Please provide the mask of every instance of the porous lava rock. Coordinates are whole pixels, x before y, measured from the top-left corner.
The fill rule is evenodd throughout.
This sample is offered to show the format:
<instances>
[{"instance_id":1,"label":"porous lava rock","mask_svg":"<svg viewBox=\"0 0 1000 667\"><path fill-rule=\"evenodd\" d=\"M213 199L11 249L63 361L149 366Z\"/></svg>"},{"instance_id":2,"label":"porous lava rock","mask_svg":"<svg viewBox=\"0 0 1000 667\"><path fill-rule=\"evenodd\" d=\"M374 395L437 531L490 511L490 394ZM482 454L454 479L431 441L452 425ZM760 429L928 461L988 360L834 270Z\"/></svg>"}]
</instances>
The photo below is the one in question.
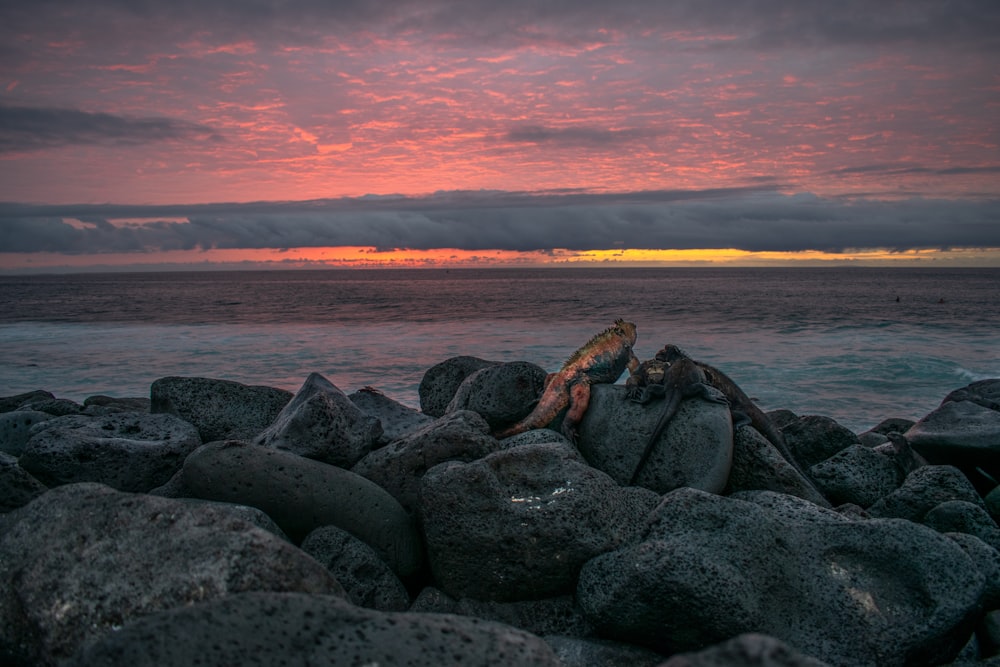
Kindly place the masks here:
<instances>
[{"instance_id":1,"label":"porous lava rock","mask_svg":"<svg viewBox=\"0 0 1000 667\"><path fill-rule=\"evenodd\" d=\"M232 381L211 378L170 376L158 379L152 383L150 390L150 412L172 414L194 424L204 442L228 439L251 440L271 424L293 396L290 391L264 386L251 386Z\"/></svg>"}]
</instances>

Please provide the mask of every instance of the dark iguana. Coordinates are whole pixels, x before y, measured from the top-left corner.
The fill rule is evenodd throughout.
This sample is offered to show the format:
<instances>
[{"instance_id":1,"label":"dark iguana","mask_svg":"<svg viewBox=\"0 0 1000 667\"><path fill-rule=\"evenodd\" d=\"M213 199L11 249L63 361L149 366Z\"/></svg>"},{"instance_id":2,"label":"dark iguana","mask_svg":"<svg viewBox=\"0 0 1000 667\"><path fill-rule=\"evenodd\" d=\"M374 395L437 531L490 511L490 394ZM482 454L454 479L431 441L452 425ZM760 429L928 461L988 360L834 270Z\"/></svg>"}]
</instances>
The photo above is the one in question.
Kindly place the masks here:
<instances>
[{"instance_id":1,"label":"dark iguana","mask_svg":"<svg viewBox=\"0 0 1000 667\"><path fill-rule=\"evenodd\" d=\"M613 326L595 336L568 359L559 371L548 376L542 395L531 413L521 420L494 434L499 438L509 437L532 429L541 428L551 423L564 408L570 407L562 422L562 433L574 443L576 438L576 428L588 408L590 396L590 385L615 382L626 369L633 372L639 363L633 351L637 336L635 324L618 319Z\"/></svg>"},{"instance_id":2,"label":"dark iguana","mask_svg":"<svg viewBox=\"0 0 1000 667\"><path fill-rule=\"evenodd\" d=\"M645 403L655 397L666 396L667 403L647 446L645 454L636 471L637 476L664 429L675 414L682 398L698 395L707 396L705 385L713 387L724 395L734 417L734 426L740 426L748 423L769 440L787 461L808 480L807 476L792 455L780 431L771 420L734 381L721 371L707 364L695 361L676 345L668 344L656 354L654 359L642 363L626 382L626 396L635 402Z\"/></svg>"},{"instance_id":3,"label":"dark iguana","mask_svg":"<svg viewBox=\"0 0 1000 667\"><path fill-rule=\"evenodd\" d=\"M630 480L630 485L634 485L656 446L664 430L678 410L683 399L698 396L710 401L723 403L729 405L728 401L709 389L707 374L699 364L685 355L679 356L672 354L661 359L662 350L654 360L643 362L626 382L626 396L643 404L655 396L665 396L666 403Z\"/></svg>"}]
</instances>

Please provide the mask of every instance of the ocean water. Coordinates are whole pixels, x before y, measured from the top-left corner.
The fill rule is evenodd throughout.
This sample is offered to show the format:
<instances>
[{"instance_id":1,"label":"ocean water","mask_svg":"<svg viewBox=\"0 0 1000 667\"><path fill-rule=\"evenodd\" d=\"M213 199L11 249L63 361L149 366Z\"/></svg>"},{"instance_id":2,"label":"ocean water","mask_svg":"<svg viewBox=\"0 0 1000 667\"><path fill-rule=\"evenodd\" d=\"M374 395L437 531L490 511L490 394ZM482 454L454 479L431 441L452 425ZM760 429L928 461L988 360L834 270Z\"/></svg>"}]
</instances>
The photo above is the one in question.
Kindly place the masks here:
<instances>
[{"instance_id":1,"label":"ocean water","mask_svg":"<svg viewBox=\"0 0 1000 667\"><path fill-rule=\"evenodd\" d=\"M786 408L798 413L828 415L854 431L864 431L887 417L919 418L936 407L948 392L976 380L1000 376L1000 269L742 268L708 269L561 269L357 270L100 274L0 277L0 396L41 388L80 402L89 395L147 396L151 382L167 375L204 376L296 390L310 372L319 372L347 393L369 385L406 405L419 408L418 385L427 368L452 356L471 355L498 361L528 360L553 372L578 347L621 316L638 324L638 358L647 360L666 343L679 344L693 357L724 370L766 410Z\"/></svg>"}]
</instances>

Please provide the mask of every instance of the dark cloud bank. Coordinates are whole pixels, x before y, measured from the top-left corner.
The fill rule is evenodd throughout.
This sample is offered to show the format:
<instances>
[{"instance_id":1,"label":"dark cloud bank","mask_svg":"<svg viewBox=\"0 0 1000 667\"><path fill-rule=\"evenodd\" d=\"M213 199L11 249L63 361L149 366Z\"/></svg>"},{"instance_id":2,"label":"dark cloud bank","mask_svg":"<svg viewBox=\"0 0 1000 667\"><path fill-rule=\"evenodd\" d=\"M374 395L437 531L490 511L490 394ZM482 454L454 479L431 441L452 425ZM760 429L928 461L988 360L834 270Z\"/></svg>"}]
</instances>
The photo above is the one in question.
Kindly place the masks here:
<instances>
[{"instance_id":1,"label":"dark cloud bank","mask_svg":"<svg viewBox=\"0 0 1000 667\"><path fill-rule=\"evenodd\" d=\"M155 0L98 0L82 3L77 0L9 0L0 7L0 23L6 24L14 35L48 26L58 31L70 26L78 34L116 40L189 35L192 25L226 39L245 37L274 43L305 42L363 30L381 34L434 35L435 41L504 47L527 43L575 43L601 36L601 30L657 30L725 34L727 46L773 49L790 47L894 45L904 43L927 47L959 45L964 49L1000 49L1000 5L994 0L918 0L882 2L867 0L710 0L620 0L612 3L604 0L399 0L174 0L168 3Z\"/></svg>"},{"instance_id":2,"label":"dark cloud bank","mask_svg":"<svg viewBox=\"0 0 1000 667\"><path fill-rule=\"evenodd\" d=\"M793 251L816 250L836 253L865 248L914 249L1000 248L1000 201L911 199L900 201L828 199L809 195L788 196L765 191L731 189L703 191L667 191L604 195L569 193L532 194L493 192L450 192L427 197L382 197L294 202L173 206L58 206L0 204L0 246L5 252L81 254L126 253L202 249L241 249L358 246L378 248L500 250L693 249L734 248L749 251Z\"/></svg>"},{"instance_id":3,"label":"dark cloud bank","mask_svg":"<svg viewBox=\"0 0 1000 667\"><path fill-rule=\"evenodd\" d=\"M157 141L203 139L217 141L222 139L211 127L164 117L131 117L106 113L92 113L79 110L41 107L0 106L0 152L20 152L80 144L95 144L115 146L139 145Z\"/></svg>"}]
</instances>

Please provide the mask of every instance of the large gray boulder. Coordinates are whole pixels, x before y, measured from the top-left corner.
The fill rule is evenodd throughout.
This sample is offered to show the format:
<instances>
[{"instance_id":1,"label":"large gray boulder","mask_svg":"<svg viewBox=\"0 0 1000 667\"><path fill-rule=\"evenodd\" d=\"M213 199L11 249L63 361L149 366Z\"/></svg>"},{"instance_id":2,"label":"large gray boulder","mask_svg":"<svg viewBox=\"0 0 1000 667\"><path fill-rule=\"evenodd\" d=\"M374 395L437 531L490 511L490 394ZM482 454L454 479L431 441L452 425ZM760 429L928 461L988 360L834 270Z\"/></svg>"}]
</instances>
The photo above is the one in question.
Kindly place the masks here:
<instances>
[{"instance_id":1,"label":"large gray boulder","mask_svg":"<svg viewBox=\"0 0 1000 667\"><path fill-rule=\"evenodd\" d=\"M176 497L192 497L247 505L264 510L294 542L299 543L312 531L322 526L333 525L342 528L370 546L402 577L414 573L423 563L419 536L413 520L395 499L379 486L352 472L287 452L234 441L207 443L187 457L182 468L170 482L153 492Z\"/></svg>"},{"instance_id":2,"label":"large gray boulder","mask_svg":"<svg viewBox=\"0 0 1000 667\"><path fill-rule=\"evenodd\" d=\"M752 426L744 425L734 429L733 446L733 461L725 491L726 495L743 491L764 490L793 495L825 507L829 506L829 502L819 491L791 462L787 461L778 449Z\"/></svg>"},{"instance_id":3,"label":"large gray boulder","mask_svg":"<svg viewBox=\"0 0 1000 667\"><path fill-rule=\"evenodd\" d=\"M436 364L427 370L422 378L418 388L418 393L421 412L434 417L439 417L443 416L463 381L471 374L481 369L497 365L501 362L490 361L470 356L457 356L445 360Z\"/></svg>"},{"instance_id":4,"label":"large gray boulder","mask_svg":"<svg viewBox=\"0 0 1000 667\"><path fill-rule=\"evenodd\" d=\"M579 568L591 557L613 549L631 539L660 496L639 487L621 487L609 476L587 465L569 445L554 443L517 446L469 463L450 462L436 466L425 474L421 485L419 506L432 572L438 585L452 597L507 601L552 597L572 591Z\"/></svg>"},{"instance_id":5,"label":"large gray boulder","mask_svg":"<svg viewBox=\"0 0 1000 667\"><path fill-rule=\"evenodd\" d=\"M311 373L292 399L280 412L273 423L261 432L253 443L289 451L302 456L345 468L349 468L368 453L383 435L380 421L362 411L337 387L319 373Z\"/></svg>"},{"instance_id":6,"label":"large gray boulder","mask_svg":"<svg viewBox=\"0 0 1000 667\"><path fill-rule=\"evenodd\" d=\"M949 394L939 407L918 421L904 435L914 449L932 463L960 465L980 465L994 472L1000 470L1000 380L985 380L973 384Z\"/></svg>"},{"instance_id":7,"label":"large gray boulder","mask_svg":"<svg viewBox=\"0 0 1000 667\"><path fill-rule=\"evenodd\" d=\"M733 429L729 408L725 403L709 401L699 397L682 401L677 412L659 438L634 483L662 494L680 487L697 488L717 494L725 488L732 465ZM590 464L609 475L621 485L630 484L665 405L663 400L641 404L627 399L623 385L596 385L591 388L590 404L579 427L578 449ZM721 398L722 394L709 387L708 391Z\"/></svg>"},{"instance_id":8,"label":"large gray boulder","mask_svg":"<svg viewBox=\"0 0 1000 667\"><path fill-rule=\"evenodd\" d=\"M438 667L442 665L475 665L485 667L560 667L560 663L543 639L502 624L472 618L442 614L390 613L356 607L335 597L321 595L246 593L143 618L81 651L66 667L185 667L198 664L209 665L336 667L351 665L406 665L412 667Z\"/></svg>"},{"instance_id":9,"label":"large gray boulder","mask_svg":"<svg viewBox=\"0 0 1000 667\"><path fill-rule=\"evenodd\" d=\"M941 503L927 512L923 519L923 524L943 533L962 533L975 536L991 547L1000 550L1000 527L981 504L976 504L968 501L952 500Z\"/></svg>"},{"instance_id":10,"label":"large gray boulder","mask_svg":"<svg viewBox=\"0 0 1000 667\"><path fill-rule=\"evenodd\" d=\"M967 477L959 470L951 466L939 465L927 465L916 469L907 476L899 488L883 497L867 510L873 517L900 518L916 522L922 522L926 513L943 502L954 500L967 501L985 508L985 504Z\"/></svg>"},{"instance_id":11,"label":"large gray boulder","mask_svg":"<svg viewBox=\"0 0 1000 667\"><path fill-rule=\"evenodd\" d=\"M783 438L791 454L804 470L830 457L849 446L860 444L858 436L829 417L817 415L799 416L780 426Z\"/></svg>"},{"instance_id":12,"label":"large gray boulder","mask_svg":"<svg viewBox=\"0 0 1000 667\"><path fill-rule=\"evenodd\" d=\"M696 650L748 632L766 633L813 657L838 665L927 665L945 663L957 654L972 632L986 589L985 577L964 550L948 538L924 526L901 520L853 521L804 501L789 502L774 495L770 504L728 498L682 488L665 496L639 540L590 560L581 571L576 598L589 619L608 637L639 643L668 653Z\"/></svg>"},{"instance_id":13,"label":"large gray boulder","mask_svg":"<svg viewBox=\"0 0 1000 667\"><path fill-rule=\"evenodd\" d=\"M43 412L31 410L18 410L0 414L0 452L17 457L21 455L30 437L32 427L39 423L53 419L53 415Z\"/></svg>"},{"instance_id":14,"label":"large gray boulder","mask_svg":"<svg viewBox=\"0 0 1000 667\"><path fill-rule=\"evenodd\" d=\"M457 411L449 414L430 423L400 439L370 453L353 467L353 471L385 489L409 511L415 511L420 483L426 471L434 466L447 461L473 461L501 448L500 443L490 435L490 428L479 414L469 411Z\"/></svg>"},{"instance_id":15,"label":"large gray boulder","mask_svg":"<svg viewBox=\"0 0 1000 667\"><path fill-rule=\"evenodd\" d=\"M76 484L53 489L26 506L9 514L0 538L0 664L53 665L70 657L83 643L113 632L129 621L156 611L180 607L242 591L293 591L341 595L342 588L325 568L282 539L235 518L226 510L149 496L122 493L98 484Z\"/></svg>"},{"instance_id":16,"label":"large gray boulder","mask_svg":"<svg viewBox=\"0 0 1000 667\"><path fill-rule=\"evenodd\" d=\"M825 460L811 467L809 473L816 485L826 498L834 505L853 504L866 508L893 492L900 486L904 478L902 471L891 457L859 444L849 446Z\"/></svg>"},{"instance_id":17,"label":"large gray boulder","mask_svg":"<svg viewBox=\"0 0 1000 667\"><path fill-rule=\"evenodd\" d=\"M469 375L461 384L446 409L446 413L462 410L471 410L481 415L494 431L512 424L529 414L543 391L547 374L543 368L531 362L517 361L483 368Z\"/></svg>"},{"instance_id":18,"label":"large gray boulder","mask_svg":"<svg viewBox=\"0 0 1000 667\"><path fill-rule=\"evenodd\" d=\"M150 391L150 412L172 414L192 423L198 430L203 442L228 439L251 440L271 424L293 396L292 392L265 386L250 386L231 381L207 378L170 376L153 381Z\"/></svg>"},{"instance_id":19,"label":"large gray boulder","mask_svg":"<svg viewBox=\"0 0 1000 667\"><path fill-rule=\"evenodd\" d=\"M121 491L145 492L163 484L179 469L187 455L202 444L196 428L188 422L171 415L121 412L101 416L69 415L42 422L32 428L31 436L19 458L20 466L48 486L80 482L95 482L105 484Z\"/></svg>"}]
</instances>

